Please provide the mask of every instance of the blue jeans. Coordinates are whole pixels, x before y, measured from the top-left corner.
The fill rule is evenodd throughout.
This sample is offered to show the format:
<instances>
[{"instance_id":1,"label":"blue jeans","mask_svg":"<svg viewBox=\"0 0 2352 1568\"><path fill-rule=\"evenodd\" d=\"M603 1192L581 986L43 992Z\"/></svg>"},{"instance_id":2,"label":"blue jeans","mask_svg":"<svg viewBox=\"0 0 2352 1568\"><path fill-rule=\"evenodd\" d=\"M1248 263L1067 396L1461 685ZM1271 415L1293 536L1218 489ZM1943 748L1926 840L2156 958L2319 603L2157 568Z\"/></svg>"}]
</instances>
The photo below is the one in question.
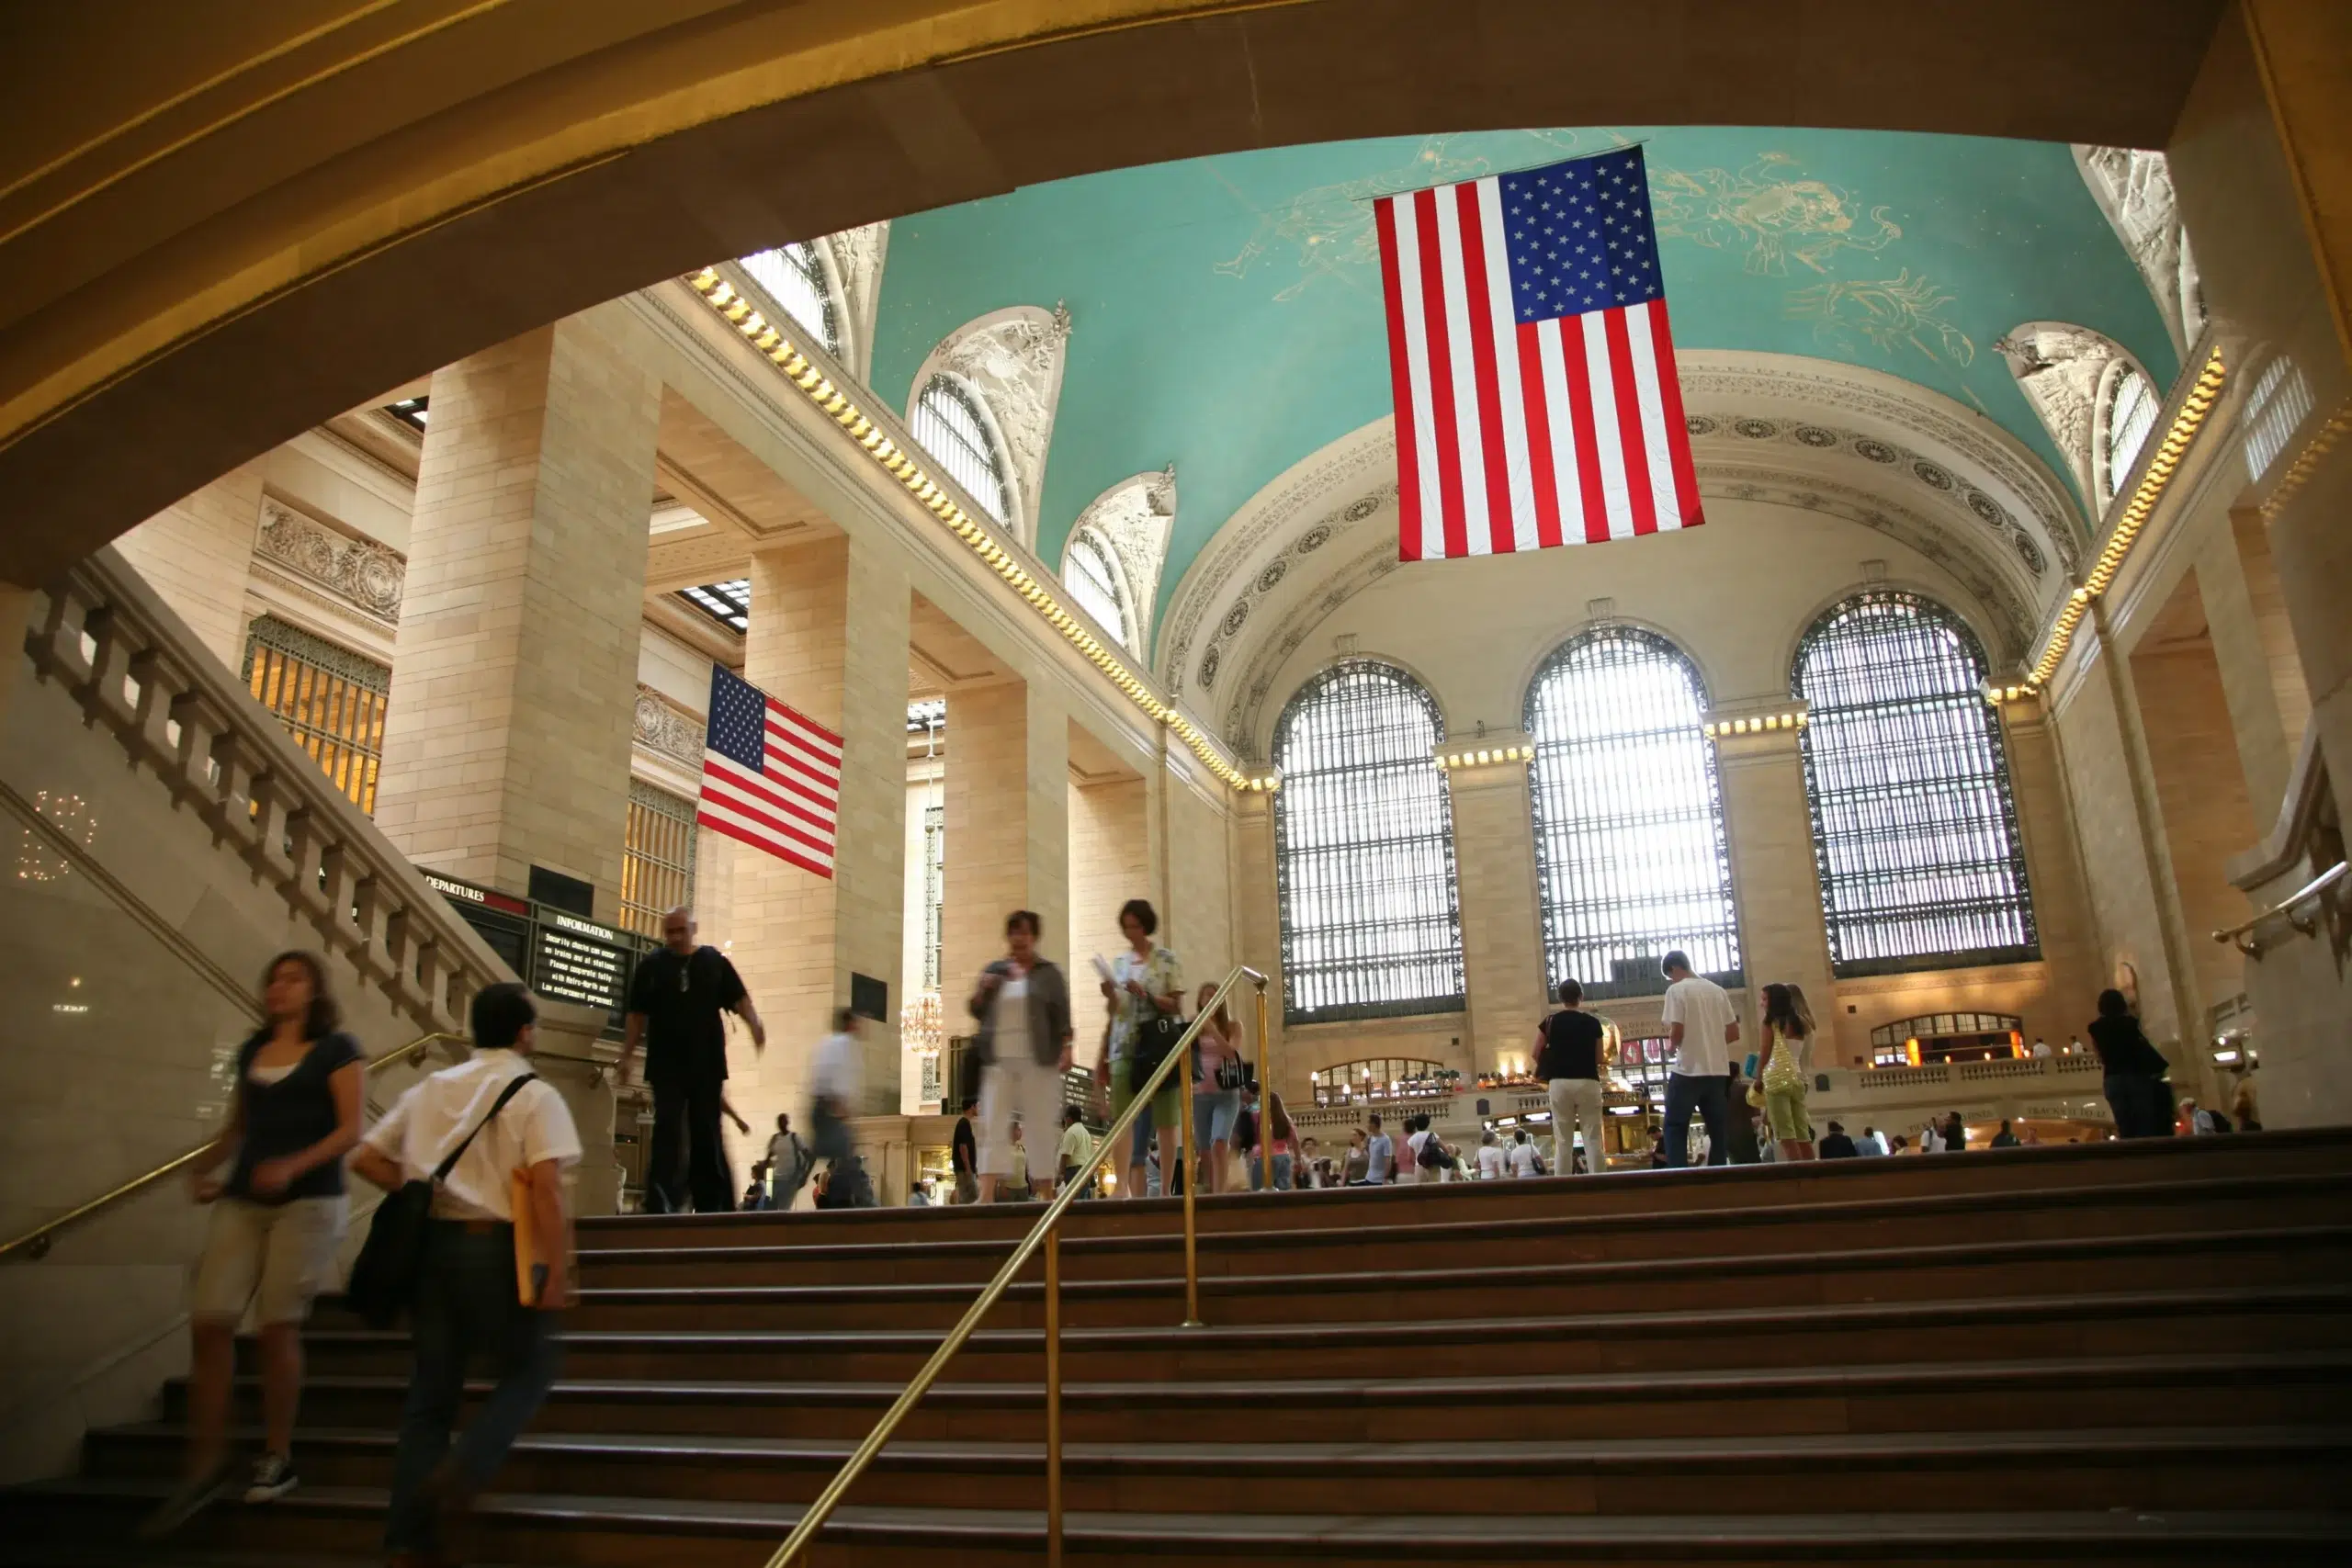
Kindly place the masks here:
<instances>
[{"instance_id":1,"label":"blue jeans","mask_svg":"<svg viewBox=\"0 0 2352 1568\"><path fill-rule=\"evenodd\" d=\"M1293 1156L1288 1154L1277 1154L1273 1156L1274 1190L1285 1191L1293 1190ZM1252 1190L1263 1190L1266 1187L1264 1171L1265 1164L1263 1156L1254 1156L1250 1161Z\"/></svg>"},{"instance_id":2,"label":"blue jeans","mask_svg":"<svg viewBox=\"0 0 2352 1568\"><path fill-rule=\"evenodd\" d=\"M427 1227L413 1316L413 1370L398 1438L385 1543L390 1552L437 1552L439 1503L443 1497L468 1498L488 1485L515 1438L533 1418L555 1381L560 1359L560 1314L525 1307L518 1299L512 1228L433 1221ZM450 1443L469 1362L478 1352L489 1352L498 1363L498 1382L453 1450ZM425 1483L442 1471L447 1478L425 1495Z\"/></svg>"},{"instance_id":3,"label":"blue jeans","mask_svg":"<svg viewBox=\"0 0 2352 1568\"><path fill-rule=\"evenodd\" d=\"M1723 1075L1668 1073L1667 1090L1662 1134L1668 1168L1680 1168L1688 1166L1688 1125L1694 1108L1702 1119L1710 1138L1709 1165L1729 1164L1727 1080Z\"/></svg>"}]
</instances>

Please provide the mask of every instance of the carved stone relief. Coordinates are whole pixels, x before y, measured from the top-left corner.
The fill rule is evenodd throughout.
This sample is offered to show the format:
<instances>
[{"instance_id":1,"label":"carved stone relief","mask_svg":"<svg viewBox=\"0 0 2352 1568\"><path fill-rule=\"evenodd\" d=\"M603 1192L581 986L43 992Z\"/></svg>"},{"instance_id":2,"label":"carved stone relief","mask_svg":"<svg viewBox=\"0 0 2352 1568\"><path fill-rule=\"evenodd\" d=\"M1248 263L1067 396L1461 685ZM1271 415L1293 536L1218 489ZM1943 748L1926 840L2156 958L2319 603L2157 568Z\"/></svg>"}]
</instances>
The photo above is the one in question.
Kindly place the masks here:
<instances>
[{"instance_id":1,"label":"carved stone relief","mask_svg":"<svg viewBox=\"0 0 2352 1568\"><path fill-rule=\"evenodd\" d=\"M633 716L634 742L661 756L700 772L703 763L707 724L705 716L689 711L652 688L641 684L638 685Z\"/></svg>"},{"instance_id":2,"label":"carved stone relief","mask_svg":"<svg viewBox=\"0 0 2352 1568\"><path fill-rule=\"evenodd\" d=\"M831 262L841 293L843 317L849 325L847 356L851 368L863 379L870 378L873 336L889 231L888 220L825 236L821 243Z\"/></svg>"},{"instance_id":3,"label":"carved stone relief","mask_svg":"<svg viewBox=\"0 0 2352 1568\"><path fill-rule=\"evenodd\" d=\"M2063 455L2086 504L2098 494L2095 479L2094 431L2098 389L2109 365L2128 355L2112 339L2086 328L2060 322L2036 321L2021 324L1996 342L2031 406Z\"/></svg>"},{"instance_id":4,"label":"carved stone relief","mask_svg":"<svg viewBox=\"0 0 2352 1568\"><path fill-rule=\"evenodd\" d=\"M978 318L943 339L912 381L912 395L918 398L934 375L944 372L958 377L982 400L994 420L1011 465L1016 526L1024 541L1034 543L1036 536L1035 499L1040 495L1072 322L1067 307L1057 304L1051 312L1033 307L1013 307Z\"/></svg>"},{"instance_id":5,"label":"carved stone relief","mask_svg":"<svg viewBox=\"0 0 2352 1568\"><path fill-rule=\"evenodd\" d=\"M1103 491L1080 513L1072 528L1072 537L1082 530L1091 529L1108 547L1124 578L1138 649L1149 649L1155 606L1178 502L1173 464L1162 471L1136 474Z\"/></svg>"},{"instance_id":6,"label":"carved stone relief","mask_svg":"<svg viewBox=\"0 0 2352 1568\"><path fill-rule=\"evenodd\" d=\"M2073 152L2092 195L2142 274L2164 318L2177 352L2185 355L2205 326L2206 311L2201 285L2181 220L2165 155L2160 152L2077 144Z\"/></svg>"},{"instance_id":7,"label":"carved stone relief","mask_svg":"<svg viewBox=\"0 0 2352 1568\"><path fill-rule=\"evenodd\" d=\"M404 590L405 562L403 555L377 541L347 535L266 496L261 502L256 553L308 583L322 588L333 597L389 626L397 626Z\"/></svg>"}]
</instances>

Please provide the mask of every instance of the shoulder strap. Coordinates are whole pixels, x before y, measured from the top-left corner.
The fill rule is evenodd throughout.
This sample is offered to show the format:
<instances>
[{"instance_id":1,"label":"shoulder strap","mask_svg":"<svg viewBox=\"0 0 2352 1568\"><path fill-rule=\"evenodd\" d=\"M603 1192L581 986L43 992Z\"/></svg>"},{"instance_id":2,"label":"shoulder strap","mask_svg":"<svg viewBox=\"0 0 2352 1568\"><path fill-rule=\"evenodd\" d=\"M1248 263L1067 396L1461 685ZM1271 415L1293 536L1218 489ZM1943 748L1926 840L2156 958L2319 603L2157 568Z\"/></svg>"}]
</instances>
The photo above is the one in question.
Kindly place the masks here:
<instances>
[{"instance_id":1,"label":"shoulder strap","mask_svg":"<svg viewBox=\"0 0 2352 1568\"><path fill-rule=\"evenodd\" d=\"M433 1180L436 1183L445 1181L472 1141L526 1085L536 1080L536 1074L526 1073L513 1079L503 1091L490 1111L440 1164L434 1172Z\"/></svg>"}]
</instances>

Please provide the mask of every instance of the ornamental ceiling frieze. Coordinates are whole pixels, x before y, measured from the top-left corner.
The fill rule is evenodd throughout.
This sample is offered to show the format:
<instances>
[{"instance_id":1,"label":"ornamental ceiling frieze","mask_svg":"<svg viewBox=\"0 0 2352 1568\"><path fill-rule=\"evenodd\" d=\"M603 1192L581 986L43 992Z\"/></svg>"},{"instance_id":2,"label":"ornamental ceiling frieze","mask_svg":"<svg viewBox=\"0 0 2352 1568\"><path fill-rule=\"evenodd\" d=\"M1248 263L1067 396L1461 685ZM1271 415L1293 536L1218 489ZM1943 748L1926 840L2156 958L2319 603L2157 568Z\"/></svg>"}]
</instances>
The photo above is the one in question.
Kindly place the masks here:
<instances>
[{"instance_id":1,"label":"ornamental ceiling frieze","mask_svg":"<svg viewBox=\"0 0 2352 1568\"><path fill-rule=\"evenodd\" d=\"M323 591L334 604L357 610L384 626L396 626L405 590L405 556L379 541L346 533L266 495L260 504L255 544L257 557L311 588Z\"/></svg>"}]
</instances>

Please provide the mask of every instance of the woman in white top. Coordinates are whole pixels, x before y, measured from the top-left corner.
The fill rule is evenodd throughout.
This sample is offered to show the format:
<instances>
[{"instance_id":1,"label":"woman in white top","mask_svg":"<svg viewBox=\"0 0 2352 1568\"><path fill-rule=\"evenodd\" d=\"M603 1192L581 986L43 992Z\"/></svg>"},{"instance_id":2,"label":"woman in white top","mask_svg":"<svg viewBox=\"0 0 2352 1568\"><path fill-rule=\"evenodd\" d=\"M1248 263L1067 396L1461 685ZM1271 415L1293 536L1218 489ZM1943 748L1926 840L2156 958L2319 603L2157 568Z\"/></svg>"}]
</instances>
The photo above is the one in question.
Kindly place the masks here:
<instances>
[{"instance_id":1,"label":"woman in white top","mask_svg":"<svg viewBox=\"0 0 2352 1568\"><path fill-rule=\"evenodd\" d=\"M1515 1141L1509 1152L1510 1170L1514 1179L1532 1178L1544 1174L1539 1152L1527 1130L1522 1127L1517 1131Z\"/></svg>"},{"instance_id":2,"label":"woman in white top","mask_svg":"<svg viewBox=\"0 0 2352 1568\"><path fill-rule=\"evenodd\" d=\"M1507 1160L1504 1151L1499 1145L1495 1133L1490 1129L1483 1134L1480 1146L1477 1152L1477 1180L1494 1180L1505 1179L1507 1172Z\"/></svg>"}]
</instances>

